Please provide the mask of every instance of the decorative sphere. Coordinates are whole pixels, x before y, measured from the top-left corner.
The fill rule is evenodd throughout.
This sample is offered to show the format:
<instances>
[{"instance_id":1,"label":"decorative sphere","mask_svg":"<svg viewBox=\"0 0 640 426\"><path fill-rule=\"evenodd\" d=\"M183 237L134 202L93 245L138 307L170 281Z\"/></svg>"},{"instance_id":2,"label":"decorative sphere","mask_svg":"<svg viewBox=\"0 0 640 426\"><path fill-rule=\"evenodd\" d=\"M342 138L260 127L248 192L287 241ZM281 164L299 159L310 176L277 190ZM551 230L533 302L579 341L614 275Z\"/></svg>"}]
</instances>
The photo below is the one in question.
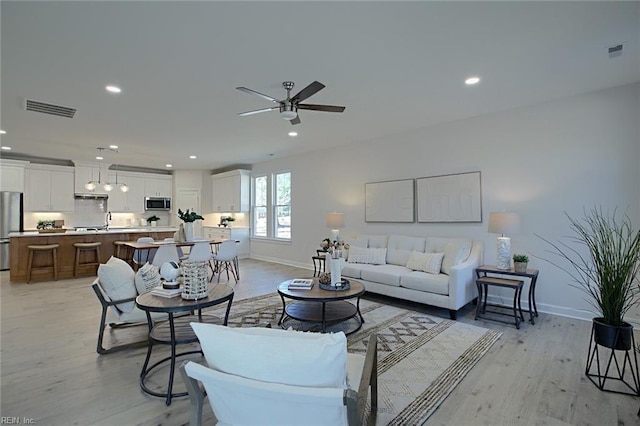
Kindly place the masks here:
<instances>
[{"instance_id":1,"label":"decorative sphere","mask_svg":"<svg viewBox=\"0 0 640 426\"><path fill-rule=\"evenodd\" d=\"M168 262L164 262L161 266L160 270L160 274L165 280L170 282L175 281L180 274L180 269L176 262L170 261Z\"/></svg>"}]
</instances>

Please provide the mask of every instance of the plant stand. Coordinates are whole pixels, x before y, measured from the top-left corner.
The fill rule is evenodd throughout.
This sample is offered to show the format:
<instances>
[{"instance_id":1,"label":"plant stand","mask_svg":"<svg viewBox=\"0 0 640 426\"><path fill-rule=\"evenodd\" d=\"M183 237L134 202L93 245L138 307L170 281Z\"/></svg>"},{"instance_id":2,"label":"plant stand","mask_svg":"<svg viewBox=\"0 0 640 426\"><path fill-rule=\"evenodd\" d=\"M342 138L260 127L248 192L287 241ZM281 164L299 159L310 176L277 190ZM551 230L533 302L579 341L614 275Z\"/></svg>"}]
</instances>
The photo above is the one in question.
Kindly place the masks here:
<instances>
[{"instance_id":1,"label":"plant stand","mask_svg":"<svg viewBox=\"0 0 640 426\"><path fill-rule=\"evenodd\" d=\"M635 396L640 396L640 377L637 356L635 350L635 339L631 333L632 344L629 350L616 350L602 345L604 355L602 361L605 362L606 350L610 351L606 364L606 368L603 372L601 368L600 352L599 348L601 345L596 342L596 325L593 323L585 373L589 380L601 390L609 392ZM610 388L605 388L608 379L621 382L627 387L619 386L622 390ZM617 352L624 352L622 359L622 365L618 357ZM619 339L620 330L616 334L616 341ZM633 352L633 362L629 353L629 352ZM617 372L617 376L608 374ZM628 380L632 378L633 386ZM611 371L613 365L615 365L615 370ZM598 372L590 372L595 368ZM625 390L628 388L631 392Z\"/></svg>"}]
</instances>

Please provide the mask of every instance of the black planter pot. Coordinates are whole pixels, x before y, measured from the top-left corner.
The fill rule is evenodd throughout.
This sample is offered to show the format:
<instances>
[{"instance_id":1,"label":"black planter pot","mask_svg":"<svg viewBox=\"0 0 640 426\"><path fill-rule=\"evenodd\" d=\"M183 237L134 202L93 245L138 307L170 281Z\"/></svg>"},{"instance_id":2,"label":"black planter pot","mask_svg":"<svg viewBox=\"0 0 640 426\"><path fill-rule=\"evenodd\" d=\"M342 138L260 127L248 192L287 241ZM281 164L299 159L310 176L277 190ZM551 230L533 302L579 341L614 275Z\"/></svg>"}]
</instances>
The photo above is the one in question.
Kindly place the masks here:
<instances>
[{"instance_id":1,"label":"black planter pot","mask_svg":"<svg viewBox=\"0 0 640 426\"><path fill-rule=\"evenodd\" d=\"M602 317L593 318L594 332L594 338L596 343L600 345L611 349L627 351L631 349L632 345L633 326L631 324L624 322L622 326L614 326L604 323Z\"/></svg>"}]
</instances>

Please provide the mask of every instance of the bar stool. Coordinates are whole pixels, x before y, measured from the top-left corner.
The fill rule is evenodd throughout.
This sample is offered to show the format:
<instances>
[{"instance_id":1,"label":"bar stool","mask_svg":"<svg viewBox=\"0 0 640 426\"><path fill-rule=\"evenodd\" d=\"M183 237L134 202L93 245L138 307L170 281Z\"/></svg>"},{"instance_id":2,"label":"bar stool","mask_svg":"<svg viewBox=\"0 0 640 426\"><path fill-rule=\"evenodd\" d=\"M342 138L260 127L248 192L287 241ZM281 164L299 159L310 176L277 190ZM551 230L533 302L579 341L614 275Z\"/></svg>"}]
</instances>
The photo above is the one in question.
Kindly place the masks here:
<instances>
[{"instance_id":1,"label":"bar stool","mask_svg":"<svg viewBox=\"0 0 640 426\"><path fill-rule=\"evenodd\" d=\"M101 242L91 242L89 243L74 243L73 245L75 248L74 278L77 277L77 270L79 266L96 266L96 267L100 265L100 248ZM80 262L82 251L93 251L95 254L95 261L89 262Z\"/></svg>"},{"instance_id":2,"label":"bar stool","mask_svg":"<svg viewBox=\"0 0 640 426\"><path fill-rule=\"evenodd\" d=\"M33 270L47 270L53 269L54 276L54 280L58 281L57 280L58 265L57 258L57 250L60 245L58 244L49 244L45 245L28 245L27 247L29 251L28 264L27 279L27 283L31 283L31 275ZM52 257L52 265L33 267L33 258L35 252L42 253L51 253Z\"/></svg>"}]
</instances>

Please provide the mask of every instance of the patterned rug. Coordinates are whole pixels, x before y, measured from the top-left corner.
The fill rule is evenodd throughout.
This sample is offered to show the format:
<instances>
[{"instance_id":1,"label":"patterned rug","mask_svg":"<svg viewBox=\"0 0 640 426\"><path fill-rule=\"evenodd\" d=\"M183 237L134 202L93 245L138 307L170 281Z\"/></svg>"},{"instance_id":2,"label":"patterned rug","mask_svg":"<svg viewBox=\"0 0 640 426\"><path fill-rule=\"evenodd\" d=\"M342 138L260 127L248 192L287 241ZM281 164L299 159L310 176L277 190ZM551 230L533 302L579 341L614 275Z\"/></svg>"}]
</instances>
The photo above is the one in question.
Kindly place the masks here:
<instances>
[{"instance_id":1,"label":"patterned rug","mask_svg":"<svg viewBox=\"0 0 640 426\"><path fill-rule=\"evenodd\" d=\"M418 425L424 423L499 337L502 333L470 325L361 299L360 309L365 321L361 329L348 337L348 351L354 353L365 353L369 335L374 332L378 334L378 409L376 417L376 425ZM282 302L278 295L267 295L233 302L229 319L229 326L249 327L268 322L276 327L282 313Z\"/></svg>"}]
</instances>

